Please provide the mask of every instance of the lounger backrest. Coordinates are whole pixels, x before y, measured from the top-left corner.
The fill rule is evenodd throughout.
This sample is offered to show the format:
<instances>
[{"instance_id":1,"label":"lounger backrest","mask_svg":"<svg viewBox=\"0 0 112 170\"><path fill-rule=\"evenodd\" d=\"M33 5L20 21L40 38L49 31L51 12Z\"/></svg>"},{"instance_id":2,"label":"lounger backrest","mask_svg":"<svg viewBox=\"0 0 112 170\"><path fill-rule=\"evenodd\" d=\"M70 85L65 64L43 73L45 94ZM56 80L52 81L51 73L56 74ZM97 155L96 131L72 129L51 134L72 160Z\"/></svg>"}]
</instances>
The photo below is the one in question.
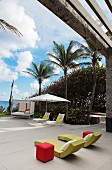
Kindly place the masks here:
<instances>
[{"instance_id":1,"label":"lounger backrest","mask_svg":"<svg viewBox=\"0 0 112 170\"><path fill-rule=\"evenodd\" d=\"M44 117L43 115L42 119L48 120L50 115L50 113L46 112L45 111Z\"/></svg>"},{"instance_id":2,"label":"lounger backrest","mask_svg":"<svg viewBox=\"0 0 112 170\"><path fill-rule=\"evenodd\" d=\"M65 150L61 153L60 154L60 158L66 157L66 156L71 154L81 149L82 148L83 148L85 142L82 138L81 140L75 141L74 141L71 143L69 145L66 149L67 150Z\"/></svg>"},{"instance_id":3,"label":"lounger backrest","mask_svg":"<svg viewBox=\"0 0 112 170\"><path fill-rule=\"evenodd\" d=\"M65 114L62 114L60 112L56 120L57 123L62 122L63 122L63 121Z\"/></svg>"},{"instance_id":4,"label":"lounger backrest","mask_svg":"<svg viewBox=\"0 0 112 170\"><path fill-rule=\"evenodd\" d=\"M84 147L87 147L92 144L96 142L102 135L102 133L100 132L94 132L90 138L88 139L84 145Z\"/></svg>"},{"instance_id":5,"label":"lounger backrest","mask_svg":"<svg viewBox=\"0 0 112 170\"><path fill-rule=\"evenodd\" d=\"M95 143L102 135L102 133L100 132L94 132L95 139L94 139L93 143Z\"/></svg>"}]
</instances>

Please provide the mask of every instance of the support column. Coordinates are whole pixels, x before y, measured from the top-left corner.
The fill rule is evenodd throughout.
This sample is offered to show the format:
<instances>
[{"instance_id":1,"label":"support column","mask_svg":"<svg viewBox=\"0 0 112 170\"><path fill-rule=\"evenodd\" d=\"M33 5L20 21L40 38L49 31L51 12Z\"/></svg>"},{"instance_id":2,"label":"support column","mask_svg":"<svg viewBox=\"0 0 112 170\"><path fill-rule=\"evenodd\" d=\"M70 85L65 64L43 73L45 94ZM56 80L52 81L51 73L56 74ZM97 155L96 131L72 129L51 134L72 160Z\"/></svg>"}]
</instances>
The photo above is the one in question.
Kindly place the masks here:
<instances>
[{"instance_id":1,"label":"support column","mask_svg":"<svg viewBox=\"0 0 112 170\"><path fill-rule=\"evenodd\" d=\"M112 132L112 52L110 56L109 54L108 57L106 59L106 131L108 132Z\"/></svg>"}]
</instances>

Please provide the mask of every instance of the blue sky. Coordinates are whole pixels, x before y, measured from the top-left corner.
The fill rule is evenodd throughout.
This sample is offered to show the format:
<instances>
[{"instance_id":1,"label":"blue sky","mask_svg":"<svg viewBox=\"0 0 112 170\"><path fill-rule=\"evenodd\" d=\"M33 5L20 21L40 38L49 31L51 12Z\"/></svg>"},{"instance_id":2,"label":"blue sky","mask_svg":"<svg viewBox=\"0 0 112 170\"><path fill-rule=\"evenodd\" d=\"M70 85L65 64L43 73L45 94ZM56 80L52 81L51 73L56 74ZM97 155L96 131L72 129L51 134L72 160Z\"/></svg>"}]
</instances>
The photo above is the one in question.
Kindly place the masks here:
<instances>
[{"instance_id":1,"label":"blue sky","mask_svg":"<svg viewBox=\"0 0 112 170\"><path fill-rule=\"evenodd\" d=\"M62 43L66 48L71 40L76 40L84 44L84 39L58 18L36 0L0 0L0 8L3 10L0 10L0 17L17 28L23 35L22 37L18 37L14 34L9 31L0 31L0 100L9 100L11 84L13 79L15 80L14 84L13 93L13 97L17 99L21 99L33 94L38 91L38 84L35 79L22 72L27 69L26 68L31 66L32 61L38 64L40 62L45 59L49 59L46 53L48 52L53 53L52 49L53 47L53 41L55 41L59 44ZM42 88L50 84L50 82L55 80L62 76L62 70L58 68L55 68L55 72L59 74L59 75L47 80L43 81ZM108 19L112 22L111 15L106 6L103 0L97 0L102 9L105 13ZM84 0L79 0L88 10L88 11L95 20L99 20L89 8ZM103 59L103 63L106 61Z\"/></svg>"}]
</instances>

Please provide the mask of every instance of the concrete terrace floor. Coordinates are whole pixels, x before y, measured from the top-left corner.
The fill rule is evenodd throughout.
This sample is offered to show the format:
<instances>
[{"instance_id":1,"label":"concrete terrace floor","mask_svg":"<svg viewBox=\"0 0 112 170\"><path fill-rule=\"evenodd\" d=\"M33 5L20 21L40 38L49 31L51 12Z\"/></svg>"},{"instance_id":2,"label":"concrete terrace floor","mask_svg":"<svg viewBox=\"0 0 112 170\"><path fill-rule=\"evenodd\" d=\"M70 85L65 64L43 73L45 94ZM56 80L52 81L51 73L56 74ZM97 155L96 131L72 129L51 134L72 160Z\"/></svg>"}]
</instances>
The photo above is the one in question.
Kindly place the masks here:
<instances>
[{"instance_id":1,"label":"concrete terrace floor","mask_svg":"<svg viewBox=\"0 0 112 170\"><path fill-rule=\"evenodd\" d=\"M33 127L27 123L32 121L27 119L4 118L0 118L0 170L66 170L102 170L111 170L112 168L112 133L109 133L105 132L105 124L87 125L72 125L64 124L60 126L54 126L40 127L42 126ZM57 139L57 136L61 134L67 133L71 133L79 135L81 135L84 130L98 131L101 131L103 134L101 138L89 148L83 148L75 153L63 159L61 159L56 157L55 156L53 160L46 163L43 163L37 160L35 156L36 152L36 149L34 145L34 141L38 139L48 138Z\"/></svg>"}]
</instances>

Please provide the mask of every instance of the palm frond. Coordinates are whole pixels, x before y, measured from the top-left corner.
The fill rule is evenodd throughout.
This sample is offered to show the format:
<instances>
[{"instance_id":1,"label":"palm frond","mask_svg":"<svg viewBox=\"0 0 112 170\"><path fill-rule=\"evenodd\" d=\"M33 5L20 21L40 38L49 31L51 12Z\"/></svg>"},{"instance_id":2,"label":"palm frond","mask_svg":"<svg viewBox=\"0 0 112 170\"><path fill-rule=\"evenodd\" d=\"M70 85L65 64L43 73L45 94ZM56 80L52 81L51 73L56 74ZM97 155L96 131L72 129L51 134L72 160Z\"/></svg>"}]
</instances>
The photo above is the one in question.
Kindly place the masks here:
<instances>
[{"instance_id":1,"label":"palm frond","mask_svg":"<svg viewBox=\"0 0 112 170\"><path fill-rule=\"evenodd\" d=\"M57 62L50 60L45 60L43 61L51 63L59 67L62 67L62 65L57 63Z\"/></svg>"},{"instance_id":2,"label":"palm frond","mask_svg":"<svg viewBox=\"0 0 112 170\"><path fill-rule=\"evenodd\" d=\"M6 20L0 19L0 29L1 29L5 30L6 28L13 32L19 36L23 36L22 35L16 28L5 21Z\"/></svg>"},{"instance_id":3,"label":"palm frond","mask_svg":"<svg viewBox=\"0 0 112 170\"><path fill-rule=\"evenodd\" d=\"M38 78L39 72L38 68L35 63L32 62L32 70L31 68L27 68L27 70L34 74L36 78L37 76Z\"/></svg>"},{"instance_id":4,"label":"palm frond","mask_svg":"<svg viewBox=\"0 0 112 170\"><path fill-rule=\"evenodd\" d=\"M80 66L80 64L78 63L70 63L72 64L68 67L71 69L75 68L79 68Z\"/></svg>"},{"instance_id":5,"label":"palm frond","mask_svg":"<svg viewBox=\"0 0 112 170\"><path fill-rule=\"evenodd\" d=\"M32 61L32 65L35 71L38 72L39 71L37 65L33 62Z\"/></svg>"},{"instance_id":6,"label":"palm frond","mask_svg":"<svg viewBox=\"0 0 112 170\"><path fill-rule=\"evenodd\" d=\"M72 42L71 40L67 49L66 55L68 56L70 54L74 44L74 43L73 39Z\"/></svg>"},{"instance_id":7,"label":"palm frond","mask_svg":"<svg viewBox=\"0 0 112 170\"><path fill-rule=\"evenodd\" d=\"M29 74L33 77L36 78L37 78L37 76L31 72L27 71L22 71Z\"/></svg>"},{"instance_id":8,"label":"palm frond","mask_svg":"<svg viewBox=\"0 0 112 170\"><path fill-rule=\"evenodd\" d=\"M48 56L54 59L58 62L60 63L60 59L53 55L54 54L48 53L47 54Z\"/></svg>"},{"instance_id":9,"label":"palm frond","mask_svg":"<svg viewBox=\"0 0 112 170\"><path fill-rule=\"evenodd\" d=\"M54 45L53 50L58 57L60 57L60 52L61 52L60 48L60 44L59 46L55 41L53 41Z\"/></svg>"},{"instance_id":10,"label":"palm frond","mask_svg":"<svg viewBox=\"0 0 112 170\"><path fill-rule=\"evenodd\" d=\"M79 59L86 59L91 58L91 55L88 53L84 53L80 54L80 55Z\"/></svg>"}]
</instances>

